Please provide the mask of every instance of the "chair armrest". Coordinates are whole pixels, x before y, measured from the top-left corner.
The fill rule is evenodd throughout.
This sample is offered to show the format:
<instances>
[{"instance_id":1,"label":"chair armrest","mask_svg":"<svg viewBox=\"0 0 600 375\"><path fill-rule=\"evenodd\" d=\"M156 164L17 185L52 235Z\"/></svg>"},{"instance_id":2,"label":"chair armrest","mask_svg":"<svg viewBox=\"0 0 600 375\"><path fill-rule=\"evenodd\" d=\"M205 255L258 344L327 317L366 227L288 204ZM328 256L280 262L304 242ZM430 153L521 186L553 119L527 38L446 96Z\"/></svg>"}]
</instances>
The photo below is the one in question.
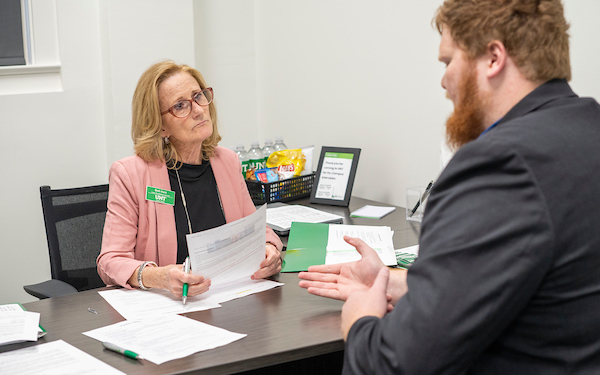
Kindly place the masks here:
<instances>
[{"instance_id":1,"label":"chair armrest","mask_svg":"<svg viewBox=\"0 0 600 375\"><path fill-rule=\"evenodd\" d=\"M77 293L79 291L74 287L67 283L57 279L52 279L47 281L36 284L28 285L23 286L24 290L31 295L41 299L56 297Z\"/></svg>"}]
</instances>

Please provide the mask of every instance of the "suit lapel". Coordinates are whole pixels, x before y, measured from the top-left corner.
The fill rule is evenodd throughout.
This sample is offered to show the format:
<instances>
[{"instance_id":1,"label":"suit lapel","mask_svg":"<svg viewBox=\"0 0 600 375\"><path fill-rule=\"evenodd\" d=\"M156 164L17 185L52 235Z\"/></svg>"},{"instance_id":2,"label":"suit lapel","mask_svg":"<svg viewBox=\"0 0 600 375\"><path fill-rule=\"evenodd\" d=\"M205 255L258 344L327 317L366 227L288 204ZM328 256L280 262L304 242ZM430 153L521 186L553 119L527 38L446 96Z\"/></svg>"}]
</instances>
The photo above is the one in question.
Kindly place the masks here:
<instances>
[{"instance_id":1,"label":"suit lapel","mask_svg":"<svg viewBox=\"0 0 600 375\"><path fill-rule=\"evenodd\" d=\"M175 264L177 257L177 240L173 206L166 204L154 203L157 234L157 255L159 258L159 265ZM166 163L157 160L153 162L148 163L151 186L167 190L171 190ZM176 199L178 199L176 191Z\"/></svg>"},{"instance_id":2,"label":"suit lapel","mask_svg":"<svg viewBox=\"0 0 600 375\"><path fill-rule=\"evenodd\" d=\"M210 158L210 162L217 185L217 189L220 197L222 206L226 221L228 223L236 220L237 218L242 217L240 209L240 205L235 202L237 198L231 179L227 172L227 167L224 162L220 157L219 148L217 148L215 156Z\"/></svg>"}]
</instances>

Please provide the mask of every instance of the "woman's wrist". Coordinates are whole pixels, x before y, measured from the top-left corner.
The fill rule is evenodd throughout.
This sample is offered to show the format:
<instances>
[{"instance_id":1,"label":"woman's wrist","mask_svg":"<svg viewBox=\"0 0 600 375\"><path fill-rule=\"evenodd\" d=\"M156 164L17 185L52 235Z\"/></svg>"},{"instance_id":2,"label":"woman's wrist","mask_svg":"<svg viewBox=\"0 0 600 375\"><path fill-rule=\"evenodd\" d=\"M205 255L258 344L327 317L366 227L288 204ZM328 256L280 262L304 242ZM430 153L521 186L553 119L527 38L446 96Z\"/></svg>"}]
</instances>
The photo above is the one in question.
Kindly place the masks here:
<instances>
[{"instance_id":1,"label":"woman's wrist","mask_svg":"<svg viewBox=\"0 0 600 375\"><path fill-rule=\"evenodd\" d=\"M143 290L149 290L153 287L148 286L148 283L144 284L143 281L144 277L143 274L146 267L158 267L156 263L151 261L146 261L142 263L138 269L137 276L137 280L139 288Z\"/></svg>"},{"instance_id":2,"label":"woman's wrist","mask_svg":"<svg viewBox=\"0 0 600 375\"><path fill-rule=\"evenodd\" d=\"M277 253L278 253L280 258L282 257L282 251L279 250L276 245L271 242L267 241L266 244L266 246L267 250L269 246L272 246Z\"/></svg>"}]
</instances>

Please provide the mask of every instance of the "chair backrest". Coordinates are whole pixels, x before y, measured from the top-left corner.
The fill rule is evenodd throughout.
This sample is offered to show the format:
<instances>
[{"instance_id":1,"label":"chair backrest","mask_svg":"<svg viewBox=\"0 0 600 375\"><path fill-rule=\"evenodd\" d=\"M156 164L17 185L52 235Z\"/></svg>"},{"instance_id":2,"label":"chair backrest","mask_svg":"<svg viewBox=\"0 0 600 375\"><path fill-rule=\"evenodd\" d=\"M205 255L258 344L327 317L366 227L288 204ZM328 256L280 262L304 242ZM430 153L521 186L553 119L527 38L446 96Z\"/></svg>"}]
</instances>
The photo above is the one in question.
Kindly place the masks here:
<instances>
[{"instance_id":1,"label":"chair backrest","mask_svg":"<svg viewBox=\"0 0 600 375\"><path fill-rule=\"evenodd\" d=\"M79 291L101 287L105 285L98 275L96 265L96 259L100 252L103 229L107 210L108 184L94 186L78 188L53 190L48 186L40 186L41 199L49 250L52 278L61 280L70 284Z\"/></svg>"}]
</instances>

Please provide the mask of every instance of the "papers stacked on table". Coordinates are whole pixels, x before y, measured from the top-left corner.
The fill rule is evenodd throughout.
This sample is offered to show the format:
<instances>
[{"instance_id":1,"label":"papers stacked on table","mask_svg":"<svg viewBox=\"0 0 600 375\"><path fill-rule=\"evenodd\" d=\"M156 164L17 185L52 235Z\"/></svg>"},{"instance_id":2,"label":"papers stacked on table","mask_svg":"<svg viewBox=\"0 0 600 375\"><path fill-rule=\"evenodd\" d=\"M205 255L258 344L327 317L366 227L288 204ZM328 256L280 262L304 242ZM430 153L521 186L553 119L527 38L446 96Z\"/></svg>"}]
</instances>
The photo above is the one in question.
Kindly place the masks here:
<instances>
[{"instance_id":1,"label":"papers stacked on table","mask_svg":"<svg viewBox=\"0 0 600 375\"><path fill-rule=\"evenodd\" d=\"M29 312L24 309L22 305L15 303L11 304L0 305L0 345L4 345L18 342L29 341L37 341L37 339L46 333L39 324L40 318L40 314L36 312Z\"/></svg>"},{"instance_id":2,"label":"papers stacked on table","mask_svg":"<svg viewBox=\"0 0 600 375\"><path fill-rule=\"evenodd\" d=\"M326 212L309 207L300 205L291 205L281 204L281 206L267 209L266 218L267 223L278 235L288 235L292 224L292 222L315 223L339 223L343 222L343 217L338 215Z\"/></svg>"},{"instance_id":3,"label":"papers stacked on table","mask_svg":"<svg viewBox=\"0 0 600 375\"><path fill-rule=\"evenodd\" d=\"M390 206L378 206L366 205L354 211L350 215L351 217L355 217L372 218L379 219L394 211L396 207Z\"/></svg>"}]
</instances>

